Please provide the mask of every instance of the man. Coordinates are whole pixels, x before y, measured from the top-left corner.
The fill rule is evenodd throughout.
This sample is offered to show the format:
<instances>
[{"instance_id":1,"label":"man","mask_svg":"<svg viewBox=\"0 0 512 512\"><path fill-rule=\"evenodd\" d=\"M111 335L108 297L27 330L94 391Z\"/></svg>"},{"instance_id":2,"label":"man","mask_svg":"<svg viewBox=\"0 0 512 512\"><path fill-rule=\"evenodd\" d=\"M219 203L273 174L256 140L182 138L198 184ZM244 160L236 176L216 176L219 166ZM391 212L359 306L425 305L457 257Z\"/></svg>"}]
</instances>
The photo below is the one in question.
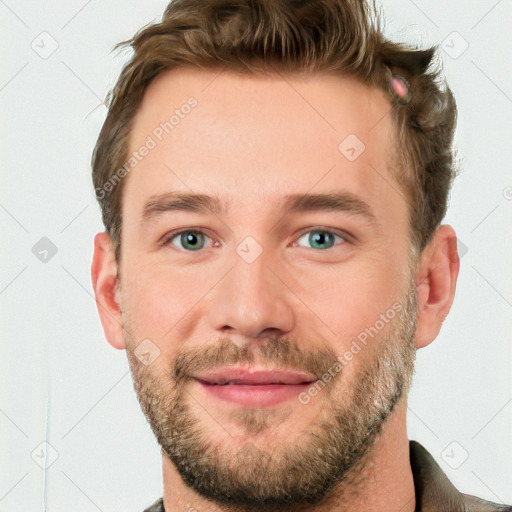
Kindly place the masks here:
<instances>
[{"instance_id":1,"label":"man","mask_svg":"<svg viewBox=\"0 0 512 512\"><path fill-rule=\"evenodd\" d=\"M142 29L130 42L135 52L109 97L109 112L93 155L93 180L107 232L96 235L91 277L105 334L112 347L126 349L138 400L162 449L164 491L148 511L487 511L512 509L457 492L427 450L406 436L406 409L416 351L436 338L453 302L459 268L455 231L441 223L455 171L452 144L457 112L450 88L438 85L439 71L432 67L435 50L417 50L385 40L374 10L358 0L292 1L176 0L170 3L161 22Z\"/></svg>"}]
</instances>

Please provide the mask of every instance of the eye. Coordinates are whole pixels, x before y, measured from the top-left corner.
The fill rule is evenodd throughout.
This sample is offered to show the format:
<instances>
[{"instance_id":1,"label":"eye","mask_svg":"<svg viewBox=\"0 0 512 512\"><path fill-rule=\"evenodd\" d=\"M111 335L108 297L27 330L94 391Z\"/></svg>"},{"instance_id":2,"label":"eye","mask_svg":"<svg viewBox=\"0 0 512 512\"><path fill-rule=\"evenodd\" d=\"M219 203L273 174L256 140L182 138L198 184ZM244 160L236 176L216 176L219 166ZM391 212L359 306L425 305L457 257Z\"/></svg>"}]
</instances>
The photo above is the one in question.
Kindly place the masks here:
<instances>
[{"instance_id":1,"label":"eye","mask_svg":"<svg viewBox=\"0 0 512 512\"><path fill-rule=\"evenodd\" d=\"M184 230L172 232L163 240L162 244L165 245L171 243L181 249L188 251L196 251L205 248L205 240L208 239L207 235L200 230L184 229Z\"/></svg>"},{"instance_id":2,"label":"eye","mask_svg":"<svg viewBox=\"0 0 512 512\"><path fill-rule=\"evenodd\" d=\"M305 239L307 243L311 244L312 248L319 249L329 249L335 245L335 239L337 238L341 240L341 244L345 242L345 238L328 230L320 229L315 229L307 232L300 237L295 243L298 244L300 241Z\"/></svg>"},{"instance_id":3,"label":"eye","mask_svg":"<svg viewBox=\"0 0 512 512\"><path fill-rule=\"evenodd\" d=\"M206 243L209 238L202 230L187 228L169 233L162 241L162 245L172 244L180 249L190 252L198 251L206 247ZM339 245L347 241L344 236L325 229L318 228L305 232L293 245L301 245L300 241L305 240L310 244L312 248L325 250L331 248L335 245L336 239L340 239Z\"/></svg>"}]
</instances>

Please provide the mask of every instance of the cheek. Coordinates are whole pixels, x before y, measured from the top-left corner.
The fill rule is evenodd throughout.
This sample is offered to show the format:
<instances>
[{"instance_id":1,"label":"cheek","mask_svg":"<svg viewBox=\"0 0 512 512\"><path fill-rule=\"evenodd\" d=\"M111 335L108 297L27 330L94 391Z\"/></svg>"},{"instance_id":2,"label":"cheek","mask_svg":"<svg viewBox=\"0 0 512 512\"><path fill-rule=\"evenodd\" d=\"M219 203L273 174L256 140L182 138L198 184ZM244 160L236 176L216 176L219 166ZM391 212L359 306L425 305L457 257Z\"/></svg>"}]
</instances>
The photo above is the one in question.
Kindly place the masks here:
<instances>
[{"instance_id":1,"label":"cheek","mask_svg":"<svg viewBox=\"0 0 512 512\"><path fill-rule=\"evenodd\" d=\"M125 318L131 330L140 338L149 338L160 346L169 346L165 341L172 338L180 322L201 298L201 290L195 288L193 283L178 273L166 274L161 271L157 272L148 268L139 268L131 270L123 284L122 293Z\"/></svg>"},{"instance_id":2,"label":"cheek","mask_svg":"<svg viewBox=\"0 0 512 512\"><path fill-rule=\"evenodd\" d=\"M352 265L342 266L336 271L328 270L315 272L315 286L310 285L305 292L304 301L318 316L328 328L329 337L335 341L337 351L344 351L359 334L372 327L380 319L380 315L393 314L393 308L402 295L402 273L397 264L386 258L373 258L373 260Z\"/></svg>"}]
</instances>

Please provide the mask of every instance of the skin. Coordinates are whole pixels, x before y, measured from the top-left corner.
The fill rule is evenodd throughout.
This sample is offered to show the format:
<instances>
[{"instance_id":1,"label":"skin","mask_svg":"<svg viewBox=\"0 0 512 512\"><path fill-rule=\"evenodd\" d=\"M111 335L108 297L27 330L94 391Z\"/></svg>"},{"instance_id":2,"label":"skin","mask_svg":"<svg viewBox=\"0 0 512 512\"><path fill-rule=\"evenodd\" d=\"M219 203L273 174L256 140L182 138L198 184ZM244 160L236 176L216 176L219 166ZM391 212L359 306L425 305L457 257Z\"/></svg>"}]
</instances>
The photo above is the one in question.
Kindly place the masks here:
<instances>
[{"instance_id":1,"label":"skin","mask_svg":"<svg viewBox=\"0 0 512 512\"><path fill-rule=\"evenodd\" d=\"M415 511L415 500L406 427L406 402L415 351L435 340L453 301L459 267L455 232L451 226L441 225L419 257L411 260L408 219L409 205L387 162L392 162L394 130L387 93L361 84L352 78L321 74L301 76L243 76L226 71L181 68L161 74L149 85L131 130L130 153L143 145L148 135L192 95L199 103L125 178L120 265L116 262L111 241L106 233L96 234L91 273L99 314L108 342L117 349L126 349L139 401L162 447L165 511L277 510L282 511ZM271 407L249 409L210 398L191 377L196 371L235 362L322 372L347 351L358 335L377 321L397 303L403 312L387 322L307 405L291 399ZM349 192L369 205L374 221L350 211L316 211L287 213L281 208L285 194L325 192ZM151 196L173 191L219 195L226 211L199 213L172 210L144 224L143 207ZM205 231L204 248L188 252L179 235L172 240L168 233L186 227ZM339 143L353 132L367 147L353 163L338 150ZM263 251L258 258L248 264L235 249L250 235ZM329 248L316 247L307 236L316 230L339 234ZM142 364L134 350L147 338L155 358L149 365ZM322 487L342 460L349 460L328 491ZM286 505L280 492L288 484L296 502ZM395 373L376 363L386 361L398 363ZM359 454L344 459L352 445L359 447ZM200 465L194 470L176 467L193 461ZM199 473L202 481L185 483L186 478ZM237 491L238 500L225 500L228 492ZM377 428L372 435L365 433L369 422ZM185 363L179 380L176 362ZM303 482L313 482L309 497ZM372 419L385 411L381 423ZM335 445L333 459L325 454Z\"/></svg>"}]
</instances>

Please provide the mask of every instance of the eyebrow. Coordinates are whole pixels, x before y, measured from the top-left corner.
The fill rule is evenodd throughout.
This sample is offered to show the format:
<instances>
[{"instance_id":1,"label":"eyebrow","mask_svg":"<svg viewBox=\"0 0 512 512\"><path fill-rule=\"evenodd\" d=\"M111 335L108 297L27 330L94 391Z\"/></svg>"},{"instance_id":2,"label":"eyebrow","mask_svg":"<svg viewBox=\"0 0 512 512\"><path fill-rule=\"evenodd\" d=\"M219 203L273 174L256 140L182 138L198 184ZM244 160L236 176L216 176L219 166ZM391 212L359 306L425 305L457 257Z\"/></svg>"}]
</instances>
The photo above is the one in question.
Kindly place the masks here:
<instances>
[{"instance_id":1,"label":"eyebrow","mask_svg":"<svg viewBox=\"0 0 512 512\"><path fill-rule=\"evenodd\" d=\"M156 196L152 196L146 203L143 208L142 219L143 223L155 220L166 212L183 211L206 214L211 213L217 214L225 211L221 201L218 197L201 194L177 192L169 192Z\"/></svg>"},{"instance_id":2,"label":"eyebrow","mask_svg":"<svg viewBox=\"0 0 512 512\"><path fill-rule=\"evenodd\" d=\"M373 223L377 220L369 205L364 201L352 193L339 191L330 193L316 193L290 194L283 197L282 207L283 213L288 214L317 211L340 211L358 215L365 218ZM183 211L204 214L212 213L214 214L227 213L227 207L219 197L202 194L178 192L174 191L150 197L143 208L142 223L154 221L164 213L176 211Z\"/></svg>"},{"instance_id":3,"label":"eyebrow","mask_svg":"<svg viewBox=\"0 0 512 512\"><path fill-rule=\"evenodd\" d=\"M303 194L296 194L285 196L284 209L286 213L304 212L313 211L339 211L356 214L366 218L373 222L377 220L369 205L364 201L352 193L346 192L335 192L331 193L323 193L313 194L309 193Z\"/></svg>"}]
</instances>

